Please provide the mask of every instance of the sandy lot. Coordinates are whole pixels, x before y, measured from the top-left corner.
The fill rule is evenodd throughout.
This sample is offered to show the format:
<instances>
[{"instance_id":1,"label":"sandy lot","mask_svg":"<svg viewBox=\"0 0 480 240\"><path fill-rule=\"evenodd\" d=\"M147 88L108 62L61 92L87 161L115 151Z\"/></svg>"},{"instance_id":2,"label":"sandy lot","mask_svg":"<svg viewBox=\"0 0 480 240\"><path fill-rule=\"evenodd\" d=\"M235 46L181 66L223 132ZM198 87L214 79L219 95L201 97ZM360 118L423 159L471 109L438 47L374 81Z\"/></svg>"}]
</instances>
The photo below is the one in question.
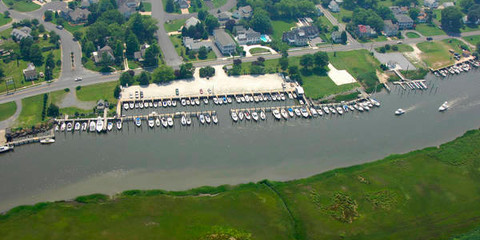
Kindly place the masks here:
<instances>
[{"instance_id":1,"label":"sandy lot","mask_svg":"<svg viewBox=\"0 0 480 240\"><path fill-rule=\"evenodd\" d=\"M194 79L186 80L180 80L174 81L168 84L163 84L159 85L155 84L151 84L148 86L131 86L122 90L122 99L129 99L130 93L135 97L135 91L141 90L144 94L144 98L167 98L176 97L175 90L178 89L180 96L185 97L202 95L206 96L210 95L208 90L211 90L211 95L221 95L239 93L246 93L270 91L281 91L286 90L293 91L295 86L289 84L285 84L286 88L284 90L283 86L284 80L279 74L268 74L256 76L249 75L233 76L228 76L222 68L224 66L212 66L215 68L216 72L215 76L209 79L199 77L199 68L197 68L194 75ZM200 89L203 89L203 94L200 94Z\"/></svg>"},{"instance_id":2,"label":"sandy lot","mask_svg":"<svg viewBox=\"0 0 480 240\"><path fill-rule=\"evenodd\" d=\"M336 85L340 85L352 83L354 83L357 81L345 70L340 70L336 69L333 65L329 63L328 66L330 70L328 73L328 75Z\"/></svg>"}]
</instances>

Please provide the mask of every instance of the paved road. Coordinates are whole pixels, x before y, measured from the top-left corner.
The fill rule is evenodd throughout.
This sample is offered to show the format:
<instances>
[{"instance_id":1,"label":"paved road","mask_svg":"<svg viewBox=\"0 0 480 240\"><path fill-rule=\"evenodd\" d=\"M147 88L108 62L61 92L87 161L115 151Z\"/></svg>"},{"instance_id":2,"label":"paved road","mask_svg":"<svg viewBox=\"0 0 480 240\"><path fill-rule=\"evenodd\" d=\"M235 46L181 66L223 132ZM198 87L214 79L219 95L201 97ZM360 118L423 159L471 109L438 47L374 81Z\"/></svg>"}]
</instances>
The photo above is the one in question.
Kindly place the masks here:
<instances>
[{"instance_id":1,"label":"paved road","mask_svg":"<svg viewBox=\"0 0 480 240\"><path fill-rule=\"evenodd\" d=\"M0 121L0 129L5 129L12 126L13 125L20 114L22 109L22 102L19 98L18 100L15 100L16 106L16 110L14 114L9 118L3 121Z\"/></svg>"},{"instance_id":2,"label":"paved road","mask_svg":"<svg viewBox=\"0 0 480 240\"><path fill-rule=\"evenodd\" d=\"M345 24L339 22L331 13L331 12L323 8L324 7L320 4L319 4L317 5L316 5L321 11L327 19L328 20L335 26L338 26L340 32L341 31L346 31L347 35L347 39L349 43L350 44L355 45L359 44L357 40L353 38L349 32L345 30L347 29L346 28Z\"/></svg>"}]
</instances>

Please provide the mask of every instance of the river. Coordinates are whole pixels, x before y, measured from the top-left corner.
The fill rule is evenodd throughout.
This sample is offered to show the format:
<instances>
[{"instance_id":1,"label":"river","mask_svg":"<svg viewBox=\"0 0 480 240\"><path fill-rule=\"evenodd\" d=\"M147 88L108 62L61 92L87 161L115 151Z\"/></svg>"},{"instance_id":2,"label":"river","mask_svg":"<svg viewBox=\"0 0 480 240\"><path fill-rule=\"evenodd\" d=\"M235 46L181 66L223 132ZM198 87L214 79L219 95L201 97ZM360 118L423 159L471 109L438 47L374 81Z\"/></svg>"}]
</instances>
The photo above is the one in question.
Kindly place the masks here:
<instances>
[{"instance_id":1,"label":"river","mask_svg":"<svg viewBox=\"0 0 480 240\"><path fill-rule=\"evenodd\" d=\"M201 126L194 120L195 127L181 127L178 121L173 129L149 128L143 124L142 128L137 128L131 123L125 125L123 130L105 134L75 133L57 133L56 143L48 146L36 144L17 147L15 151L0 155L0 210L4 211L18 205L73 198L79 195L98 193L112 194L129 189L156 189L181 190L204 185L236 184L264 179L285 180L306 177L332 169L373 161L394 153L402 153L447 142L461 135L467 130L480 127L480 85L478 70L443 79L428 75L427 80L430 88L425 91L404 91L398 86L393 88L391 93L381 92L373 96L383 104L367 113L348 113L341 116L331 116L314 119L300 119L277 122L270 113L265 123L244 122L233 124L227 110L235 106L215 106L211 104L199 108L205 110L218 110L220 122L218 126ZM443 113L438 112L438 107L445 101L450 101L451 108ZM404 108L408 113L397 117L392 113L398 108Z\"/></svg>"}]
</instances>

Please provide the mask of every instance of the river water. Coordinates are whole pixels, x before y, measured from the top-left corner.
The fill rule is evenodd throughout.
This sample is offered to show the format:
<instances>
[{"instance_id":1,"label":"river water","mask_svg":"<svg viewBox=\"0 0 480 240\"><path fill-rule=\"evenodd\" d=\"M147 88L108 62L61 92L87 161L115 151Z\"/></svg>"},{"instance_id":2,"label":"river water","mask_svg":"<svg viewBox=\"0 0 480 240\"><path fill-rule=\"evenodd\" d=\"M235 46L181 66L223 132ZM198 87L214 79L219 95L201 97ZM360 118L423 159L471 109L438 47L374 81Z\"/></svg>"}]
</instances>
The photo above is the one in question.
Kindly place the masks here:
<instances>
[{"instance_id":1,"label":"river water","mask_svg":"<svg viewBox=\"0 0 480 240\"><path fill-rule=\"evenodd\" d=\"M197 107L201 110L218 110L220 124L216 126L201 126L194 120L195 127L181 127L178 121L173 129L149 129L145 122L140 129L131 123L125 125L123 130L100 135L87 133L58 133L56 143L48 146L35 144L18 147L12 152L0 155L0 210L5 210L18 205L73 198L79 195L98 193L112 194L129 189L156 189L181 190L204 185L236 184L264 179L285 180L306 177L335 168L359 164L379 159L393 153L404 153L412 150L441 144L461 135L467 130L480 127L480 87L479 72L475 71L441 79L431 75L427 77L429 89L425 91L404 91L398 86L393 88L391 93L381 92L373 96L383 104L367 113L348 113L341 116L331 116L314 119L300 119L277 122L270 113L265 123L245 122L234 124L228 114L228 109L236 106L215 106L211 103L207 106ZM437 109L445 101L449 101L452 108L441 114ZM398 107L408 111L405 115L397 117L393 113Z\"/></svg>"}]
</instances>

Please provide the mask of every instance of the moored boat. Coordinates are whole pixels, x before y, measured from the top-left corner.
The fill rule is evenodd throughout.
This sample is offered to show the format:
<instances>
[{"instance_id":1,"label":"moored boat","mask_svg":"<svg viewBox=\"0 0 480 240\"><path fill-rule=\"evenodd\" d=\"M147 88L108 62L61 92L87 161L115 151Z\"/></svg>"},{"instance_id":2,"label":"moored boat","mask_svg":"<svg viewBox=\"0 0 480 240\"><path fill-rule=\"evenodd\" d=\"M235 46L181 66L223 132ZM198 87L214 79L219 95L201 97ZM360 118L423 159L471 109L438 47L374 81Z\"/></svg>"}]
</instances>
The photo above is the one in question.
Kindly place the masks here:
<instances>
[{"instance_id":1,"label":"moored boat","mask_svg":"<svg viewBox=\"0 0 480 240\"><path fill-rule=\"evenodd\" d=\"M252 115L252 119L255 121L258 121L259 117L258 113L255 111L254 111L250 114Z\"/></svg>"},{"instance_id":2,"label":"moored boat","mask_svg":"<svg viewBox=\"0 0 480 240\"><path fill-rule=\"evenodd\" d=\"M202 114L199 115L199 120L201 124L205 124L205 116Z\"/></svg>"},{"instance_id":3,"label":"moored boat","mask_svg":"<svg viewBox=\"0 0 480 240\"><path fill-rule=\"evenodd\" d=\"M325 114L329 114L330 113L329 108L325 106L324 108L323 106L323 109L325 113Z\"/></svg>"},{"instance_id":4,"label":"moored boat","mask_svg":"<svg viewBox=\"0 0 480 240\"><path fill-rule=\"evenodd\" d=\"M279 110L278 109L274 109L273 111L272 109L272 113L275 118L275 119L280 120L282 118Z\"/></svg>"},{"instance_id":5,"label":"moored boat","mask_svg":"<svg viewBox=\"0 0 480 240\"><path fill-rule=\"evenodd\" d=\"M246 120L250 120L251 118L250 111L248 110L244 112L245 118Z\"/></svg>"},{"instance_id":6,"label":"moored boat","mask_svg":"<svg viewBox=\"0 0 480 240\"><path fill-rule=\"evenodd\" d=\"M192 122L190 117L186 117L186 122L188 126L190 126Z\"/></svg>"},{"instance_id":7,"label":"moored boat","mask_svg":"<svg viewBox=\"0 0 480 240\"><path fill-rule=\"evenodd\" d=\"M187 121L186 120L186 116L184 115L182 115L181 119L181 123L184 127L185 126Z\"/></svg>"},{"instance_id":8,"label":"moored boat","mask_svg":"<svg viewBox=\"0 0 480 240\"><path fill-rule=\"evenodd\" d=\"M312 107L311 106L310 111L313 117L318 117L318 113L314 107Z\"/></svg>"},{"instance_id":9,"label":"moored boat","mask_svg":"<svg viewBox=\"0 0 480 240\"><path fill-rule=\"evenodd\" d=\"M155 120L153 118L149 118L148 120L148 124L150 128L153 128L155 125Z\"/></svg>"},{"instance_id":10,"label":"moored boat","mask_svg":"<svg viewBox=\"0 0 480 240\"><path fill-rule=\"evenodd\" d=\"M260 119L265 120L266 118L265 110L264 112L263 109L260 113Z\"/></svg>"},{"instance_id":11,"label":"moored boat","mask_svg":"<svg viewBox=\"0 0 480 240\"><path fill-rule=\"evenodd\" d=\"M175 107L177 106L177 101L176 100L172 100L172 106Z\"/></svg>"},{"instance_id":12,"label":"moored boat","mask_svg":"<svg viewBox=\"0 0 480 240\"><path fill-rule=\"evenodd\" d=\"M128 110L129 108L129 104L125 102L123 105L124 105L124 110Z\"/></svg>"},{"instance_id":13,"label":"moored boat","mask_svg":"<svg viewBox=\"0 0 480 240\"><path fill-rule=\"evenodd\" d=\"M135 107L133 102L130 102L129 104L129 108L132 109Z\"/></svg>"},{"instance_id":14,"label":"moored boat","mask_svg":"<svg viewBox=\"0 0 480 240\"><path fill-rule=\"evenodd\" d=\"M138 117L135 119L135 123L137 127L140 127L141 125L141 119L142 118Z\"/></svg>"},{"instance_id":15,"label":"moored boat","mask_svg":"<svg viewBox=\"0 0 480 240\"><path fill-rule=\"evenodd\" d=\"M306 109L305 108L301 108L301 113L304 118L308 118L309 116L309 115Z\"/></svg>"},{"instance_id":16,"label":"moored boat","mask_svg":"<svg viewBox=\"0 0 480 240\"><path fill-rule=\"evenodd\" d=\"M14 147L9 145L2 145L4 146L0 146L0 153L2 153L7 152L13 150Z\"/></svg>"},{"instance_id":17,"label":"moored boat","mask_svg":"<svg viewBox=\"0 0 480 240\"><path fill-rule=\"evenodd\" d=\"M204 104L207 105L208 103L208 98L207 97L203 99Z\"/></svg>"},{"instance_id":18,"label":"moored boat","mask_svg":"<svg viewBox=\"0 0 480 240\"><path fill-rule=\"evenodd\" d=\"M232 111L231 113L231 117L233 121L237 122L238 120L238 116L236 112Z\"/></svg>"},{"instance_id":19,"label":"moored boat","mask_svg":"<svg viewBox=\"0 0 480 240\"><path fill-rule=\"evenodd\" d=\"M181 105L184 106L186 105L186 100L185 99L181 99Z\"/></svg>"},{"instance_id":20,"label":"moored boat","mask_svg":"<svg viewBox=\"0 0 480 240\"><path fill-rule=\"evenodd\" d=\"M120 130L122 129L122 124L123 126L122 121L123 120L117 120L116 125L117 129Z\"/></svg>"},{"instance_id":21,"label":"moored boat","mask_svg":"<svg viewBox=\"0 0 480 240\"><path fill-rule=\"evenodd\" d=\"M97 132L99 132L103 131L104 124L103 120L99 117L97 121L96 128Z\"/></svg>"},{"instance_id":22,"label":"moored boat","mask_svg":"<svg viewBox=\"0 0 480 240\"><path fill-rule=\"evenodd\" d=\"M244 118L244 113L241 111L238 112L238 117L241 122Z\"/></svg>"},{"instance_id":23,"label":"moored boat","mask_svg":"<svg viewBox=\"0 0 480 240\"><path fill-rule=\"evenodd\" d=\"M90 124L89 128L89 132L94 132L96 128L96 122L95 121L91 121Z\"/></svg>"},{"instance_id":24,"label":"moored boat","mask_svg":"<svg viewBox=\"0 0 480 240\"><path fill-rule=\"evenodd\" d=\"M164 128L167 128L168 127L168 123L166 118L165 117L161 117L161 123Z\"/></svg>"},{"instance_id":25,"label":"moored boat","mask_svg":"<svg viewBox=\"0 0 480 240\"><path fill-rule=\"evenodd\" d=\"M336 110L339 115L342 115L344 111L343 110L341 107L336 107Z\"/></svg>"},{"instance_id":26,"label":"moored boat","mask_svg":"<svg viewBox=\"0 0 480 240\"><path fill-rule=\"evenodd\" d=\"M153 102L153 107L156 108L158 107L158 102L156 101Z\"/></svg>"},{"instance_id":27,"label":"moored boat","mask_svg":"<svg viewBox=\"0 0 480 240\"><path fill-rule=\"evenodd\" d=\"M295 107L294 112L297 117L301 117L301 112L297 107L296 109Z\"/></svg>"},{"instance_id":28,"label":"moored boat","mask_svg":"<svg viewBox=\"0 0 480 240\"><path fill-rule=\"evenodd\" d=\"M200 101L197 97L195 100L195 103L198 107L200 105Z\"/></svg>"},{"instance_id":29,"label":"moored boat","mask_svg":"<svg viewBox=\"0 0 480 240\"><path fill-rule=\"evenodd\" d=\"M45 139L41 139L40 142L42 144L51 144L55 142L55 139L51 138L43 138Z\"/></svg>"},{"instance_id":30,"label":"moored boat","mask_svg":"<svg viewBox=\"0 0 480 240\"><path fill-rule=\"evenodd\" d=\"M107 130L110 131L113 129L113 122L108 122L107 125Z\"/></svg>"},{"instance_id":31,"label":"moored boat","mask_svg":"<svg viewBox=\"0 0 480 240\"><path fill-rule=\"evenodd\" d=\"M281 114L283 118L287 120L288 118L288 113L287 112L283 107L280 111Z\"/></svg>"},{"instance_id":32,"label":"moored boat","mask_svg":"<svg viewBox=\"0 0 480 240\"><path fill-rule=\"evenodd\" d=\"M211 123L211 118L209 114L207 114L209 113L205 114L205 121L208 125L209 124Z\"/></svg>"},{"instance_id":33,"label":"moored boat","mask_svg":"<svg viewBox=\"0 0 480 240\"><path fill-rule=\"evenodd\" d=\"M167 119L167 123L169 127L173 127L174 123L173 119L170 115Z\"/></svg>"},{"instance_id":34,"label":"moored boat","mask_svg":"<svg viewBox=\"0 0 480 240\"><path fill-rule=\"evenodd\" d=\"M288 108L288 113L291 118L295 117L294 116L294 110L292 108Z\"/></svg>"},{"instance_id":35,"label":"moored boat","mask_svg":"<svg viewBox=\"0 0 480 240\"><path fill-rule=\"evenodd\" d=\"M215 124L219 123L218 122L218 116L216 114L212 114L211 118L212 116L212 122Z\"/></svg>"},{"instance_id":36,"label":"moored boat","mask_svg":"<svg viewBox=\"0 0 480 240\"><path fill-rule=\"evenodd\" d=\"M82 131L86 131L87 129L87 122L83 122L81 128Z\"/></svg>"},{"instance_id":37,"label":"moored boat","mask_svg":"<svg viewBox=\"0 0 480 240\"><path fill-rule=\"evenodd\" d=\"M155 120L155 124L158 128L159 127L161 126L161 122L159 118L157 117Z\"/></svg>"},{"instance_id":38,"label":"moored boat","mask_svg":"<svg viewBox=\"0 0 480 240\"><path fill-rule=\"evenodd\" d=\"M76 122L74 126L74 130L76 131L80 131L81 126L80 122Z\"/></svg>"}]
</instances>

